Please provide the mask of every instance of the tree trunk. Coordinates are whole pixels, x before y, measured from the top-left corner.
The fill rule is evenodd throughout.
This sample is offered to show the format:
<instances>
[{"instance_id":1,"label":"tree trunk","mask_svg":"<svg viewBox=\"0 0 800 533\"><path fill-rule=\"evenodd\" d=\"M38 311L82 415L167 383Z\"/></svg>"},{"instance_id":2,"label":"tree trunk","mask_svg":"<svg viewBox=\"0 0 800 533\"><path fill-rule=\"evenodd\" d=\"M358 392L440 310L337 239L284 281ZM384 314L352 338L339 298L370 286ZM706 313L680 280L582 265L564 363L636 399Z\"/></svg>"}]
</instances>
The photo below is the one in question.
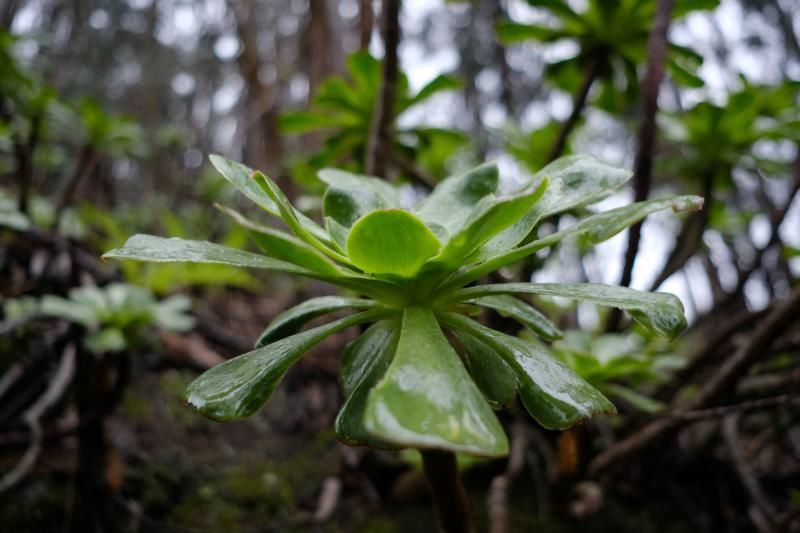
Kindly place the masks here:
<instances>
[{"instance_id":1,"label":"tree trunk","mask_svg":"<svg viewBox=\"0 0 800 533\"><path fill-rule=\"evenodd\" d=\"M648 40L646 72L642 85L643 91L641 106L641 120L638 131L638 145L634 167L634 202L646 201L650 193L652 182L652 170L657 131L656 120L659 90L664 76L664 67L668 45L667 38L674 0L658 0L654 23ZM638 252L641 235L642 222L638 222L629 229L628 242L620 284L627 287L631 282L633 269ZM616 309L609 314L608 329L617 329L621 318L621 312Z\"/></svg>"},{"instance_id":2,"label":"tree trunk","mask_svg":"<svg viewBox=\"0 0 800 533\"><path fill-rule=\"evenodd\" d=\"M247 88L247 111L245 119L246 127L246 157L247 163L277 179L281 168L282 145L278 130L278 88L276 84L264 84L259 77L261 63L258 46L254 0L249 0L236 5L234 11L236 17L238 34L243 46L243 50L238 60Z\"/></svg>"},{"instance_id":3,"label":"tree trunk","mask_svg":"<svg viewBox=\"0 0 800 533\"><path fill-rule=\"evenodd\" d=\"M557 137L549 153L547 160L548 164L561 156L566 146L569 135L577 124L587 103L589 93L598 75L599 69L599 61L591 59L584 72L584 76L581 84L573 97L573 107L571 113L560 129Z\"/></svg>"},{"instance_id":4,"label":"tree trunk","mask_svg":"<svg viewBox=\"0 0 800 533\"><path fill-rule=\"evenodd\" d=\"M382 81L379 95L375 103L365 157L364 168L366 174L386 178L387 163L391 158L391 150L393 138L394 106L396 95L398 71L398 49L400 38L399 16L400 10L400 0L384 0L381 13L382 23L382 31L385 53L382 65Z\"/></svg>"}]
</instances>

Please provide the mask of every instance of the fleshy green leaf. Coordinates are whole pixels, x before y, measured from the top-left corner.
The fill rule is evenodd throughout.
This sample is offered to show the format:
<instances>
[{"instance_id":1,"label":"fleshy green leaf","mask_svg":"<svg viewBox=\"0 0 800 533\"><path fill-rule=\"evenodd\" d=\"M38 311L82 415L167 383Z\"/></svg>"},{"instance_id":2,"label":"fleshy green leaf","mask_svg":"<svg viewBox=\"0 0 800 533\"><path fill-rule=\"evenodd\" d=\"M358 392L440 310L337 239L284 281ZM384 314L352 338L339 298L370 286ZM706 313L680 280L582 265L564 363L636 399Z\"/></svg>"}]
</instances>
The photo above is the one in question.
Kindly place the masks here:
<instances>
[{"instance_id":1,"label":"fleshy green leaf","mask_svg":"<svg viewBox=\"0 0 800 533\"><path fill-rule=\"evenodd\" d=\"M271 257L297 265L317 272L334 275L342 273L341 269L327 257L305 242L276 229L265 226L246 218L240 213L230 208L217 204L218 209L230 217L246 230L248 234L261 249Z\"/></svg>"},{"instance_id":2,"label":"fleshy green leaf","mask_svg":"<svg viewBox=\"0 0 800 533\"><path fill-rule=\"evenodd\" d=\"M476 322L461 315L448 313L440 316L444 323L458 331L464 331L476 337L502 357L515 373L518 381L518 390L523 403L531 415L546 429L566 429L596 414L616 412L614 406L597 390L548 353L542 347L485 327Z\"/></svg>"},{"instance_id":3,"label":"fleshy green leaf","mask_svg":"<svg viewBox=\"0 0 800 533\"><path fill-rule=\"evenodd\" d=\"M280 216L278 207L252 178L253 170L243 164L229 160L218 155L212 154L208 157L212 164L220 173L220 174L250 200L257 204L261 208L275 216Z\"/></svg>"},{"instance_id":4,"label":"fleshy green leaf","mask_svg":"<svg viewBox=\"0 0 800 533\"><path fill-rule=\"evenodd\" d=\"M334 243L338 246L339 250L343 252L346 250L346 246L349 229L343 226L330 217L325 217L325 222L326 228Z\"/></svg>"},{"instance_id":5,"label":"fleshy green leaf","mask_svg":"<svg viewBox=\"0 0 800 533\"><path fill-rule=\"evenodd\" d=\"M472 213L475 206L481 199L496 192L499 180L497 166L493 163L487 163L479 166L463 174L452 176L439 183L429 196L418 204L414 210L417 215L426 223L435 223L447 229L448 233L452 234L462 227Z\"/></svg>"},{"instance_id":6,"label":"fleshy green leaf","mask_svg":"<svg viewBox=\"0 0 800 533\"><path fill-rule=\"evenodd\" d=\"M347 244L347 253L353 265L370 274L389 274L406 278L412 277L429 258L437 254L441 247L439 240L417 217L406 211L399 209L375 210L361 219L351 229Z\"/></svg>"},{"instance_id":7,"label":"fleshy green leaf","mask_svg":"<svg viewBox=\"0 0 800 533\"><path fill-rule=\"evenodd\" d=\"M471 377L483 394L485 398L494 409L502 409L511 406L516 398L517 380L512 370L504 360L491 348L475 337L464 331L455 331L456 335L464 348L467 364Z\"/></svg>"},{"instance_id":8,"label":"fleshy green leaf","mask_svg":"<svg viewBox=\"0 0 800 533\"><path fill-rule=\"evenodd\" d=\"M483 456L502 456L508 453L507 439L496 417L465 369L458 356L443 334L432 311L417 306L405 309L396 354L384 377L369 393L364 420L366 429L372 434L391 443L406 447L435 448Z\"/></svg>"},{"instance_id":9,"label":"fleshy green leaf","mask_svg":"<svg viewBox=\"0 0 800 533\"><path fill-rule=\"evenodd\" d=\"M394 355L399 335L399 323L395 321L382 321L373 325L355 341L346 348L342 356L341 367L342 385L347 399L339 412L335 422L335 429L338 438L351 445L362 445L386 449L395 447L365 431L363 420L368 394L385 373Z\"/></svg>"},{"instance_id":10,"label":"fleshy green leaf","mask_svg":"<svg viewBox=\"0 0 800 533\"><path fill-rule=\"evenodd\" d=\"M380 315L380 311L369 311L341 319L335 322L294 335L229 360L207 371L191 383L184 394L184 399L199 410L203 415L216 420L225 421L243 418L252 414L266 402L287 370L310 349L329 335L355 325L377 319Z\"/></svg>"},{"instance_id":11,"label":"fleshy green leaf","mask_svg":"<svg viewBox=\"0 0 800 533\"><path fill-rule=\"evenodd\" d=\"M517 298L507 295L498 295L496 296L486 296L472 299L468 302L495 310L503 316L512 318L520 323L544 339L550 341L563 337L563 333L545 316L539 311L527 303Z\"/></svg>"},{"instance_id":12,"label":"fleshy green leaf","mask_svg":"<svg viewBox=\"0 0 800 533\"><path fill-rule=\"evenodd\" d=\"M503 294L533 294L588 301L601 305L619 308L629 312L634 319L653 332L671 338L677 336L686 326L683 305L677 297L668 293L654 293L639 291L630 288L590 283L576 284L546 283L508 283L506 284L491 284L461 289L452 296L452 301L468 301L476 297Z\"/></svg>"},{"instance_id":13,"label":"fleshy green leaf","mask_svg":"<svg viewBox=\"0 0 800 533\"><path fill-rule=\"evenodd\" d=\"M341 262L347 262L347 258L343 256L334 250L335 246L327 232L315 222L296 210L285 195L273 181L261 172L256 171L252 176L255 181L277 206L281 217L286 224L298 237L327 255Z\"/></svg>"},{"instance_id":14,"label":"fleshy green leaf","mask_svg":"<svg viewBox=\"0 0 800 533\"><path fill-rule=\"evenodd\" d=\"M631 172L615 167L589 156L567 156L559 159L546 166L534 176L534 180L547 178L549 183L548 187L540 201L516 223L485 244L470 258L468 262L480 262L507 251L522 242L531 232L541 219L564 211L588 205L602 199L612 192L620 188L631 177Z\"/></svg>"},{"instance_id":15,"label":"fleshy green leaf","mask_svg":"<svg viewBox=\"0 0 800 533\"><path fill-rule=\"evenodd\" d=\"M323 315L344 309L354 309L365 310L378 306L377 302L365 299L337 296L324 296L310 299L277 315L260 336L255 346L260 347L297 333L310 321Z\"/></svg>"},{"instance_id":16,"label":"fleshy green leaf","mask_svg":"<svg viewBox=\"0 0 800 533\"><path fill-rule=\"evenodd\" d=\"M392 185L382 179L359 175L335 169L323 169L318 174L319 178L329 186L325 193L323 200L323 210L326 217L330 217L343 226L349 228L361 217L376 209L393 208L400 207L399 193Z\"/></svg>"},{"instance_id":17,"label":"fleshy green leaf","mask_svg":"<svg viewBox=\"0 0 800 533\"><path fill-rule=\"evenodd\" d=\"M447 287L463 286L505 266L511 264L559 242L569 236L578 236L591 243L599 243L613 236L652 213L669 208L677 212L684 211L692 211L702 208L703 198L689 195L665 199L639 202L592 215L567 228L519 247L504 251L497 251L484 262L470 267L445 283ZM486 244L491 245L495 239Z\"/></svg>"},{"instance_id":18,"label":"fleshy green leaf","mask_svg":"<svg viewBox=\"0 0 800 533\"><path fill-rule=\"evenodd\" d=\"M123 247L112 250L103 255L103 259L122 259L162 263L167 262L203 263L222 264L241 267L265 269L299 275L328 282L342 287L389 300L393 299L392 295L400 289L389 282L351 273L331 275L316 272L287 262L209 242L160 237L140 234L129 238Z\"/></svg>"},{"instance_id":19,"label":"fleshy green leaf","mask_svg":"<svg viewBox=\"0 0 800 533\"><path fill-rule=\"evenodd\" d=\"M431 261L451 268L458 265L465 257L500 232L512 225L528 212L531 208L542 196L547 187L547 179L540 182L512 195L503 197L488 196L483 198L474 209L461 228L453 233L439 254Z\"/></svg>"}]
</instances>

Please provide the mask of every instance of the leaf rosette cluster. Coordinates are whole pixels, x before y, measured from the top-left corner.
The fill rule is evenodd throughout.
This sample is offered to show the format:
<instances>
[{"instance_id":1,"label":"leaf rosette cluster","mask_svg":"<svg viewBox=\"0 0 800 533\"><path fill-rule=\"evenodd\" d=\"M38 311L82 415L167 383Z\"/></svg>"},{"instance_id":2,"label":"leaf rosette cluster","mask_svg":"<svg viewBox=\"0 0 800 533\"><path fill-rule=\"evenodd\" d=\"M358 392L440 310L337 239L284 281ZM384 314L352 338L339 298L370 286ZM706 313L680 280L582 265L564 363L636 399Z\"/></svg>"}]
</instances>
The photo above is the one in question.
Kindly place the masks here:
<instances>
[{"instance_id":1,"label":"leaf rosette cluster","mask_svg":"<svg viewBox=\"0 0 800 533\"><path fill-rule=\"evenodd\" d=\"M518 398L533 418L546 429L565 429L594 415L616 411L606 397L552 355L546 343L562 336L558 328L522 297L529 295L557 296L623 309L649 331L672 338L686 326L682 304L676 296L597 284L526 283L474 284L487 275L573 236L589 243L600 243L654 212L670 208L679 211L699 209L703 201L695 195L641 202L602 212L592 212L571 226L541 237L536 230L541 221L565 211L579 212L623 186L631 173L588 157L570 156L551 163L512 193L501 193L497 167L489 163L442 181L428 196L409 209L402 208L398 190L387 181L324 168L318 176L328 186L323 199L324 224L317 223L296 209L271 179L240 164L212 155L211 162L236 188L271 216L280 218L291 233L254 221L227 207L219 208L245 228L264 254L257 254L207 242L137 235L103 257L144 261L217 263L289 273L337 285L353 295L315 297L278 315L260 337L254 350L208 370L187 388L185 399L205 415L217 420L233 420L251 415L267 401L288 369L325 337L356 325L372 324L342 352L341 380L346 399L334 424L338 437L346 443L383 448L433 448L484 456L502 456L508 452L508 440L493 410L507 408ZM479 308L495 309L529 329L536 338L525 340L488 328L473 318ZM312 329L304 328L312 320L345 309L353 313Z\"/></svg>"}]
</instances>

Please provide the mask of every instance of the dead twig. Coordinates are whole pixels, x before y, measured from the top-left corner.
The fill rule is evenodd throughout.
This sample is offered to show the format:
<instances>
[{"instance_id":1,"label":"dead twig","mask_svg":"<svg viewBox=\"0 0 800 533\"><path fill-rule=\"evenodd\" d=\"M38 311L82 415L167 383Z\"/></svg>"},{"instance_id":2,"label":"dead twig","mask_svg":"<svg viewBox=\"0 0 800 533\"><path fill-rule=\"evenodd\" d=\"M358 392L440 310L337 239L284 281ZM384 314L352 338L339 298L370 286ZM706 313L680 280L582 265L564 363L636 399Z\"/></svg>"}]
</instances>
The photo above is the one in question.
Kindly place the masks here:
<instances>
[{"instance_id":1,"label":"dead twig","mask_svg":"<svg viewBox=\"0 0 800 533\"><path fill-rule=\"evenodd\" d=\"M328 520L334 512L338 504L340 498L342 486L342 482L337 476L329 476L323 481L322 488L319 498L317 508L312 518L315 523L322 523Z\"/></svg>"},{"instance_id":2,"label":"dead twig","mask_svg":"<svg viewBox=\"0 0 800 533\"><path fill-rule=\"evenodd\" d=\"M763 490L754 472L748 463L744 453L739 444L738 426L739 422L739 415L735 413L727 416L722 420L721 431L735 470L741 482L757 509L759 513L748 512L754 525L760 532L765 533L773 531L772 525L778 512L772 505Z\"/></svg>"},{"instance_id":3,"label":"dead twig","mask_svg":"<svg viewBox=\"0 0 800 533\"><path fill-rule=\"evenodd\" d=\"M710 418L725 417L750 411L785 405L800 405L800 396L796 395L781 395L778 396L747 401L736 404L698 410L668 413L664 415L666 417L675 418L686 421L702 420Z\"/></svg>"},{"instance_id":4,"label":"dead twig","mask_svg":"<svg viewBox=\"0 0 800 533\"><path fill-rule=\"evenodd\" d=\"M513 481L519 474L525 465L527 443L526 426L521 420L516 419L511 430L511 444L509 457L506 470L491 481L487 501L490 525L489 529L490 533L506 533L510 531L510 523L508 515L508 492Z\"/></svg>"},{"instance_id":5,"label":"dead twig","mask_svg":"<svg viewBox=\"0 0 800 533\"><path fill-rule=\"evenodd\" d=\"M677 413L695 410L708 406L716 399L734 387L737 380L780 335L789 326L800 318L800 287L793 290L789 297L779 302L766 316L753 333L748 342L739 347L701 387L695 395L675 406L673 413ZM614 463L633 454L669 432L680 427L687 422L677 416L662 418L652 422L598 455L589 466L589 474L596 475Z\"/></svg>"},{"instance_id":6,"label":"dead twig","mask_svg":"<svg viewBox=\"0 0 800 533\"><path fill-rule=\"evenodd\" d=\"M7 491L24 478L33 467L41 451L43 436L40 419L45 412L58 401L71 381L75 371L76 351L75 345L71 343L67 345L63 353L58 367L47 388L37 401L27 409L23 415L23 419L29 428L31 437L29 446L18 463L0 479L0 493Z\"/></svg>"}]
</instances>

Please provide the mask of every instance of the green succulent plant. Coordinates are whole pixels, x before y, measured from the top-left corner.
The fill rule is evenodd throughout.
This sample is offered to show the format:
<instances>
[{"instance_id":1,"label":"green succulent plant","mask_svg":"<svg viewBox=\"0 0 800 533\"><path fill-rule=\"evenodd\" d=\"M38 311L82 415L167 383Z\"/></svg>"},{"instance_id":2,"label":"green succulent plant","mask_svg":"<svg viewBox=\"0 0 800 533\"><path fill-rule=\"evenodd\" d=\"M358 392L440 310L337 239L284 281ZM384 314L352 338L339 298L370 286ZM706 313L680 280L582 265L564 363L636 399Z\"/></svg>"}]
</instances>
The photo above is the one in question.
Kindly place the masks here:
<instances>
[{"instance_id":1,"label":"green succulent plant","mask_svg":"<svg viewBox=\"0 0 800 533\"><path fill-rule=\"evenodd\" d=\"M324 228L295 209L271 179L240 164L212 155L211 162L233 185L272 216L281 218L292 234L255 222L228 208L220 208L248 231L265 255L234 249L208 242L137 235L103 257L158 262L208 262L285 272L327 282L350 291L354 295L313 298L277 316L260 337L254 350L210 369L188 387L184 398L206 416L219 420L235 420L252 414L266 402L287 370L315 345L333 333L361 324L373 324L342 352L341 379L346 400L334 424L338 437L346 443L384 448L433 448L484 456L502 456L508 452L507 437L492 410L509 406L518 395L528 412L545 428L564 429L598 413L614 413L614 407L601 393L552 356L543 342L528 341L490 329L471 317L481 307L499 309L547 341L561 334L541 313L515 295L540 294L576 299L622 308L645 327L661 335L675 336L686 326L682 304L676 296L596 284L523 283L470 285L488 274L575 235L589 242L601 242L651 213L662 209L691 210L702 206L701 198L689 196L643 202L589 215L571 227L546 235L536 236L537 224L548 216L598 201L623 185L631 174L588 157L570 156L548 165L513 193L501 194L497 167L491 163L443 180L429 196L410 209L403 209L397 190L386 181L327 168L318 175L328 186L324 199ZM321 326L302 330L311 320L344 308L356 312Z\"/></svg>"},{"instance_id":2,"label":"green succulent plant","mask_svg":"<svg viewBox=\"0 0 800 533\"><path fill-rule=\"evenodd\" d=\"M192 302L185 296L175 295L159 301L145 288L123 283L113 283L103 287L79 287L71 289L67 298L47 294L39 300L29 300L28 308L39 314L63 319L84 326L88 333L84 340L86 347L94 353L116 352L145 345L150 338L144 330L149 327L157 326L163 330L185 331L193 327L194 322L191 316L185 314ZM20 314L10 312L16 309L26 309L25 305L6 303L5 314Z\"/></svg>"}]
</instances>

